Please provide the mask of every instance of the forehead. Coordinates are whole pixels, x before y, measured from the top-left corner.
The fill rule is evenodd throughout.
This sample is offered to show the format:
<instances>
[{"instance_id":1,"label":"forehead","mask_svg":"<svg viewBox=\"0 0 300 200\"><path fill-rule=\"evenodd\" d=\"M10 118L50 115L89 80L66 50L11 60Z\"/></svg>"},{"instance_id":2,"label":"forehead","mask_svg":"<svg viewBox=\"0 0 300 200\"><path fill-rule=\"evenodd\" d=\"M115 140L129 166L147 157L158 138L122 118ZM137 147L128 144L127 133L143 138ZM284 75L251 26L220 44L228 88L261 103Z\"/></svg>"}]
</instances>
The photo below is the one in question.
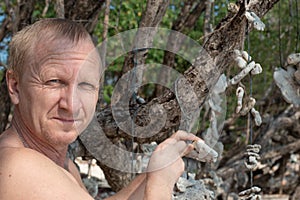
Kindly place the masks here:
<instances>
[{"instance_id":1,"label":"forehead","mask_svg":"<svg viewBox=\"0 0 300 200\"><path fill-rule=\"evenodd\" d=\"M81 40L77 43L73 43L65 39L63 40L58 40L50 42L44 42L46 43L41 42L36 45L36 52L34 60L35 61L34 65L37 71L41 69L41 68L45 67L49 64L53 65L58 64L58 65L65 64L71 66L89 67L99 71L100 74L101 70L101 63L99 54L92 41L88 40Z\"/></svg>"}]
</instances>

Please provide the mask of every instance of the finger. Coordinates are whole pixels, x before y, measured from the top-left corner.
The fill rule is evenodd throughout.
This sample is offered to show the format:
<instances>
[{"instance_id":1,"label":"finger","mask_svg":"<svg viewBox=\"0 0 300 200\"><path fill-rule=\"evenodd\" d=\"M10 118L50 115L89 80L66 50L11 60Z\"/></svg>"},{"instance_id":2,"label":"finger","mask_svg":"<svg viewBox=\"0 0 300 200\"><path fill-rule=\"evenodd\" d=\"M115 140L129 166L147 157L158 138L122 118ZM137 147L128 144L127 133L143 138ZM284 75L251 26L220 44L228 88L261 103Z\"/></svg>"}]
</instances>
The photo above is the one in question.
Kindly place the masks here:
<instances>
[{"instance_id":1,"label":"finger","mask_svg":"<svg viewBox=\"0 0 300 200\"><path fill-rule=\"evenodd\" d=\"M156 151L157 151L161 150L165 148L169 145L172 145L176 143L177 141L177 140L173 138L170 138L166 139L166 140L159 144L155 150Z\"/></svg>"},{"instance_id":2,"label":"finger","mask_svg":"<svg viewBox=\"0 0 300 200\"><path fill-rule=\"evenodd\" d=\"M171 164L175 162L179 159L181 159L183 153L186 149L188 145L187 146L186 142L182 141L177 142L176 140L172 139L171 140L167 140L160 144L156 150L155 150L151 156L151 158L148 167L148 172L153 171L159 170L171 165Z\"/></svg>"},{"instance_id":3,"label":"finger","mask_svg":"<svg viewBox=\"0 0 300 200\"><path fill-rule=\"evenodd\" d=\"M176 146L176 148L179 153L180 157L183 157L188 154L192 151L193 151L195 147L194 146L193 144L187 144L187 143L183 141L178 141L180 142L177 142L175 146Z\"/></svg>"},{"instance_id":4,"label":"finger","mask_svg":"<svg viewBox=\"0 0 300 200\"><path fill-rule=\"evenodd\" d=\"M196 141L198 142L193 142L193 144L195 148L196 149L192 151L188 154L185 156L204 162L216 162L218 157L218 153L212 148L207 145L207 144L202 141Z\"/></svg>"},{"instance_id":5,"label":"finger","mask_svg":"<svg viewBox=\"0 0 300 200\"><path fill-rule=\"evenodd\" d=\"M177 140L177 141L182 140L201 140L200 138L191 133L186 132L186 131L179 130L170 137L173 138Z\"/></svg>"},{"instance_id":6,"label":"finger","mask_svg":"<svg viewBox=\"0 0 300 200\"><path fill-rule=\"evenodd\" d=\"M184 154L187 149L189 145L185 142L181 140L177 142L174 146L175 149L173 150L177 151L178 155L181 156Z\"/></svg>"}]
</instances>

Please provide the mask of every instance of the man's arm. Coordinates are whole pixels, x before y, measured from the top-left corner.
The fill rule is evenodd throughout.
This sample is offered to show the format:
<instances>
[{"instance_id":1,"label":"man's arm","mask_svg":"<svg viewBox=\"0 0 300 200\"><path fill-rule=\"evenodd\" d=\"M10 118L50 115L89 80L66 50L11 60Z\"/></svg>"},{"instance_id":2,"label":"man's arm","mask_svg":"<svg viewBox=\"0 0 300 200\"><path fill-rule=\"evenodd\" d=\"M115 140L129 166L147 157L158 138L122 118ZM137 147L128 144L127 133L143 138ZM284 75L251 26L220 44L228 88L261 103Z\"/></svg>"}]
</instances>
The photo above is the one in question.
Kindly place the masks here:
<instances>
[{"instance_id":1,"label":"man's arm","mask_svg":"<svg viewBox=\"0 0 300 200\"><path fill-rule=\"evenodd\" d=\"M192 134L182 131L177 131L176 133L159 145L153 153L149 162L148 171L145 189L145 194L144 199L149 200L168 200L172 198L173 188L177 181L184 171L185 166L182 157L191 152L194 148L192 144L188 144L186 141L200 140L201 139Z\"/></svg>"},{"instance_id":2,"label":"man's arm","mask_svg":"<svg viewBox=\"0 0 300 200\"><path fill-rule=\"evenodd\" d=\"M129 185L121 190L116 194L113 196L106 199L104 200L142 200L144 197L144 193L146 182L146 178L147 174L145 173L138 175Z\"/></svg>"}]
</instances>

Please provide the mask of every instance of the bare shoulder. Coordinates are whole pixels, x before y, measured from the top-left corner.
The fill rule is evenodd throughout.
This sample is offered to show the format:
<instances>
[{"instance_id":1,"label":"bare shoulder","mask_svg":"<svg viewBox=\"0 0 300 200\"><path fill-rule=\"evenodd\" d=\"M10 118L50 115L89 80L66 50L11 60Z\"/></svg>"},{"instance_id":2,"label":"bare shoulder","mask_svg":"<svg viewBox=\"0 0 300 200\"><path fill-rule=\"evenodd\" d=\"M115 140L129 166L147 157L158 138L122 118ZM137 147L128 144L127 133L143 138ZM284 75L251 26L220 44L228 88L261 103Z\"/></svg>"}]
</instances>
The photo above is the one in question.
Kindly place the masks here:
<instances>
[{"instance_id":1,"label":"bare shoulder","mask_svg":"<svg viewBox=\"0 0 300 200\"><path fill-rule=\"evenodd\" d=\"M0 150L0 199L3 200L10 199L8 200L23 199L33 199L31 200L40 199L78 199L85 200L92 199L76 182L72 176L68 176L65 172L49 159L41 154L30 149L25 148L3 147Z\"/></svg>"},{"instance_id":2,"label":"bare shoulder","mask_svg":"<svg viewBox=\"0 0 300 200\"><path fill-rule=\"evenodd\" d=\"M3 146L5 147L0 147L0 169L4 171L8 170L12 170L16 168L18 168L15 170L22 169L26 169L26 167L28 167L32 169L47 169L49 166L51 169L51 164L50 160L41 154L30 149L22 147L17 147Z\"/></svg>"}]
</instances>

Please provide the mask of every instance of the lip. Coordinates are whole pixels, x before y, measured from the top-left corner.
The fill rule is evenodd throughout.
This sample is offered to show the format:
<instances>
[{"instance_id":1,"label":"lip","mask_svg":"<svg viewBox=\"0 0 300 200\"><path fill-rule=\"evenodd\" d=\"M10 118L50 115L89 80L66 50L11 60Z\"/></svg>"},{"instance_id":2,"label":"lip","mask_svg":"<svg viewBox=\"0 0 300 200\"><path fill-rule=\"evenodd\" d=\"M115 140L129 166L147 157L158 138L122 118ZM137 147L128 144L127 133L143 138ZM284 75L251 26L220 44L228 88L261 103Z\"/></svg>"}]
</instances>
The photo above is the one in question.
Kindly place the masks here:
<instances>
[{"instance_id":1,"label":"lip","mask_svg":"<svg viewBox=\"0 0 300 200\"><path fill-rule=\"evenodd\" d=\"M53 119L60 121L64 123L74 123L80 120L77 120L79 119L68 118L54 117Z\"/></svg>"}]
</instances>

